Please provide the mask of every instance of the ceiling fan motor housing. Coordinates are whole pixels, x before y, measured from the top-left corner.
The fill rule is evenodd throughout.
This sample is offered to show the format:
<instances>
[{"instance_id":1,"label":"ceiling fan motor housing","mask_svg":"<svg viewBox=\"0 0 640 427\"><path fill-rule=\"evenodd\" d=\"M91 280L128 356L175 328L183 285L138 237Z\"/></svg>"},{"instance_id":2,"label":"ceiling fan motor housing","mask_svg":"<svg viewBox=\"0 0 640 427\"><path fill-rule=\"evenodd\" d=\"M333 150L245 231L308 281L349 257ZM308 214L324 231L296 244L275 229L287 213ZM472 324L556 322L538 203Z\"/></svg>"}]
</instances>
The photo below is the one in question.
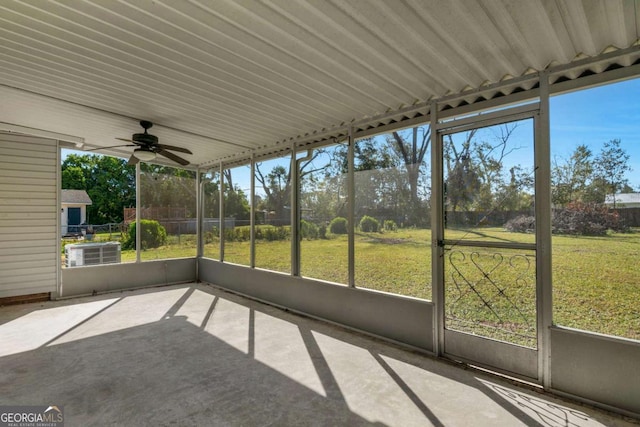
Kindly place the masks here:
<instances>
[{"instance_id":1,"label":"ceiling fan motor housing","mask_svg":"<svg viewBox=\"0 0 640 427\"><path fill-rule=\"evenodd\" d=\"M134 142L146 145L154 145L158 143L158 138L154 135L153 135L146 133L137 133L132 136L132 139Z\"/></svg>"}]
</instances>

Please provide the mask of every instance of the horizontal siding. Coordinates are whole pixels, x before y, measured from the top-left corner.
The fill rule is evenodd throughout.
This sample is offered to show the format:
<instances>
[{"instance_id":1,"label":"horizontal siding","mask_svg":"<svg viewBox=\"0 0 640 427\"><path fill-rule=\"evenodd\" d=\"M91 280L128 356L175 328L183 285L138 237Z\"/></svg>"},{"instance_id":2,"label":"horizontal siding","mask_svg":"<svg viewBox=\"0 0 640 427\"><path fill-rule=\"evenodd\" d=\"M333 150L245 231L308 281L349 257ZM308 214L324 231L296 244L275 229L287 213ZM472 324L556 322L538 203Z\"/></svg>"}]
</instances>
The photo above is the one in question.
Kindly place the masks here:
<instances>
[{"instance_id":1,"label":"horizontal siding","mask_svg":"<svg viewBox=\"0 0 640 427\"><path fill-rule=\"evenodd\" d=\"M45 207L48 209L52 209L52 206L55 206L55 195L53 199L49 199L50 204L44 205L42 200L37 198L25 199L18 199L14 198L8 193L5 198L0 198L0 206L10 206L27 207L31 210L31 207ZM49 197L49 195L46 196Z\"/></svg>"},{"instance_id":2,"label":"horizontal siding","mask_svg":"<svg viewBox=\"0 0 640 427\"><path fill-rule=\"evenodd\" d=\"M14 164L18 165L39 166L46 167L48 168L52 166L50 159L45 158L29 157L26 156L30 154L28 152L21 156L3 156L2 159L3 163ZM55 169L55 162L53 166Z\"/></svg>"},{"instance_id":3,"label":"horizontal siding","mask_svg":"<svg viewBox=\"0 0 640 427\"><path fill-rule=\"evenodd\" d=\"M21 145L14 145L17 144L29 144L27 145L22 145L25 152L33 151L55 153L57 149L56 145L52 144L52 140L43 138L26 136L8 133L2 135L3 146L11 146L12 143L15 148Z\"/></svg>"},{"instance_id":4,"label":"horizontal siding","mask_svg":"<svg viewBox=\"0 0 640 427\"><path fill-rule=\"evenodd\" d=\"M30 170L29 174L26 177L24 172L25 168L21 168L9 169L9 165L5 164L5 168L0 170L0 177L4 183L4 179L37 179L42 180L46 182L50 181L51 172Z\"/></svg>"},{"instance_id":5,"label":"horizontal siding","mask_svg":"<svg viewBox=\"0 0 640 427\"><path fill-rule=\"evenodd\" d=\"M0 242L3 242L1 246L6 246L5 243L9 244L11 242L29 241L38 242L42 247L46 248L50 247L47 245L53 245L52 241L56 240L55 241L56 245L58 236L55 229L49 231L45 233L39 233L27 232L26 230L21 233L17 230L13 233L4 234L0 233Z\"/></svg>"},{"instance_id":6,"label":"horizontal siding","mask_svg":"<svg viewBox=\"0 0 640 427\"><path fill-rule=\"evenodd\" d=\"M27 236L47 236L49 239L53 227L55 227L55 223L49 226L42 226L37 222L25 221L21 221L21 222L9 227L0 226L0 235L11 235L16 234L16 231L22 231L22 235ZM55 228L53 231L55 236Z\"/></svg>"},{"instance_id":7,"label":"horizontal siding","mask_svg":"<svg viewBox=\"0 0 640 427\"><path fill-rule=\"evenodd\" d=\"M45 264L51 264L50 259L48 262L44 261L37 264L40 266L34 267L32 265L37 263L14 263L10 266L7 266L5 274L0 280L0 285L6 283L13 284L17 283L30 282L37 279L46 280L55 279L56 273L56 267L49 265L41 266ZM0 263L0 268L5 267Z\"/></svg>"},{"instance_id":8,"label":"horizontal siding","mask_svg":"<svg viewBox=\"0 0 640 427\"><path fill-rule=\"evenodd\" d=\"M0 247L0 251L10 251L26 250L32 253L47 253L48 249L47 248L43 249L42 245L42 241L37 239L18 239L14 240L4 240ZM54 231L53 238L57 237L56 236ZM52 238L49 235L48 238Z\"/></svg>"},{"instance_id":9,"label":"horizontal siding","mask_svg":"<svg viewBox=\"0 0 640 427\"><path fill-rule=\"evenodd\" d=\"M14 227L29 228L24 230L26 233L34 233L47 232L51 230L51 227L55 227L57 223L57 220L52 218L51 211L48 214L48 218L31 218L27 217L11 219L7 217L0 225L0 233L6 230L10 232ZM47 213L41 213L38 215L46 215Z\"/></svg>"},{"instance_id":10,"label":"horizontal siding","mask_svg":"<svg viewBox=\"0 0 640 427\"><path fill-rule=\"evenodd\" d=\"M50 182L47 178L43 178L18 176L3 176L2 179L2 184L11 186L18 185L28 185L42 187L46 187L55 186L55 183Z\"/></svg>"},{"instance_id":11,"label":"horizontal siding","mask_svg":"<svg viewBox=\"0 0 640 427\"><path fill-rule=\"evenodd\" d=\"M33 194L34 189L38 189L40 194L47 193L48 199L52 195L49 193L53 193L54 199L56 195L56 186L55 182L50 182L43 184L35 183L37 184L31 184L23 182L18 183L14 184L9 184L4 181L0 184L0 194L17 193Z\"/></svg>"},{"instance_id":12,"label":"horizontal siding","mask_svg":"<svg viewBox=\"0 0 640 427\"><path fill-rule=\"evenodd\" d=\"M14 203L20 203L22 199L30 200L35 200L39 202L38 204L46 202L49 205L55 206L56 202L56 195L55 191L50 192L39 191L43 189L34 186L31 191L22 192L18 191L0 191L0 200L5 199L8 201L13 200L19 200Z\"/></svg>"},{"instance_id":13,"label":"horizontal siding","mask_svg":"<svg viewBox=\"0 0 640 427\"><path fill-rule=\"evenodd\" d=\"M36 257L40 259L50 256L50 254L42 250L40 245L35 241L28 241L24 243L30 243L37 246L32 246L30 247L24 244L19 247L9 247L11 246L15 246L20 242L7 242L9 243L13 243L13 245L7 244L0 248L0 258L4 259L6 257L23 257L27 259L31 259L31 257Z\"/></svg>"},{"instance_id":14,"label":"horizontal siding","mask_svg":"<svg viewBox=\"0 0 640 427\"><path fill-rule=\"evenodd\" d=\"M22 248L22 251L18 251L15 249L8 253L2 255L0 259L0 266L9 263L17 264L20 263L32 263L31 266L34 267L39 267L44 266L36 263L48 263L49 261L39 253L34 253L33 248Z\"/></svg>"},{"instance_id":15,"label":"horizontal siding","mask_svg":"<svg viewBox=\"0 0 640 427\"><path fill-rule=\"evenodd\" d=\"M4 215L10 215L14 213L26 214L31 213L35 214L38 213L42 213L51 214L51 206L44 206L40 205L30 206L23 204L15 204L17 205L3 206L2 211ZM0 215L0 219L2 218Z\"/></svg>"},{"instance_id":16,"label":"horizontal siding","mask_svg":"<svg viewBox=\"0 0 640 427\"><path fill-rule=\"evenodd\" d=\"M10 171L29 172L34 172L55 173L57 169L57 165L53 164L54 165L25 162L25 163L8 162L7 159L2 159L2 168ZM28 178L31 174L21 175Z\"/></svg>"},{"instance_id":17,"label":"horizontal siding","mask_svg":"<svg viewBox=\"0 0 640 427\"><path fill-rule=\"evenodd\" d=\"M38 212L29 211L28 209L22 208L24 210L16 211L4 212L0 214L0 220L2 220L4 226L7 226L6 222L10 223L11 221L22 220L27 220L50 221L46 224L51 226L50 222L53 222L55 227L55 220L52 220L51 210L47 208L47 210ZM15 208L18 206L11 206L11 208Z\"/></svg>"},{"instance_id":18,"label":"horizontal siding","mask_svg":"<svg viewBox=\"0 0 640 427\"><path fill-rule=\"evenodd\" d=\"M44 151L26 150L22 147L21 148L19 143L11 143L16 145L15 148L10 148L4 145L0 148L0 155L2 159L11 158L22 158L26 155L28 155L30 160L35 160L35 159L48 161L52 153Z\"/></svg>"},{"instance_id":19,"label":"horizontal siding","mask_svg":"<svg viewBox=\"0 0 640 427\"><path fill-rule=\"evenodd\" d=\"M57 288L59 245L59 239L57 228L59 217L57 178L59 167L57 163L57 145L55 141L16 135L0 134L0 298L46 292L56 292Z\"/></svg>"}]
</instances>

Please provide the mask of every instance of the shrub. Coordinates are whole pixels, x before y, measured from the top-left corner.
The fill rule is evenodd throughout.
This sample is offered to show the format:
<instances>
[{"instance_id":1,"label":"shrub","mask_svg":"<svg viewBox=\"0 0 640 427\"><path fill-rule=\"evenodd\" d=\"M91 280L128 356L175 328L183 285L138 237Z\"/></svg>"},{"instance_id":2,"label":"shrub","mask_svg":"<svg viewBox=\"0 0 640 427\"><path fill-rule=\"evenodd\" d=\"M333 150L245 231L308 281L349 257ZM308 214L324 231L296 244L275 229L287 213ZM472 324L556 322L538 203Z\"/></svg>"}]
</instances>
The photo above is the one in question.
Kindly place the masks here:
<instances>
[{"instance_id":1,"label":"shrub","mask_svg":"<svg viewBox=\"0 0 640 427\"><path fill-rule=\"evenodd\" d=\"M308 240L313 240L318 238L319 231L317 225L311 222L305 220L301 220L300 227L300 237Z\"/></svg>"},{"instance_id":2,"label":"shrub","mask_svg":"<svg viewBox=\"0 0 640 427\"><path fill-rule=\"evenodd\" d=\"M258 240L277 241L286 240L290 239L290 226L260 225L255 227L255 239Z\"/></svg>"},{"instance_id":3,"label":"shrub","mask_svg":"<svg viewBox=\"0 0 640 427\"><path fill-rule=\"evenodd\" d=\"M512 232L529 233L533 233L535 230L535 218L532 216L521 215L511 219L504 225L505 230Z\"/></svg>"},{"instance_id":4,"label":"shrub","mask_svg":"<svg viewBox=\"0 0 640 427\"><path fill-rule=\"evenodd\" d=\"M397 229L397 224L392 220L385 220L383 224L384 230L389 231L396 231Z\"/></svg>"},{"instance_id":5,"label":"shrub","mask_svg":"<svg viewBox=\"0 0 640 427\"><path fill-rule=\"evenodd\" d=\"M204 234L204 243L206 244L210 244L214 242L216 237L212 231L206 231Z\"/></svg>"},{"instance_id":6,"label":"shrub","mask_svg":"<svg viewBox=\"0 0 640 427\"><path fill-rule=\"evenodd\" d=\"M342 217L336 217L330 222L329 227L330 232L334 234L347 234L348 232L347 223L347 219Z\"/></svg>"},{"instance_id":7,"label":"shrub","mask_svg":"<svg viewBox=\"0 0 640 427\"><path fill-rule=\"evenodd\" d=\"M250 227L246 226L239 226L226 228L224 230L225 241L236 241L240 242L245 241L250 241Z\"/></svg>"},{"instance_id":8,"label":"shrub","mask_svg":"<svg viewBox=\"0 0 640 427\"><path fill-rule=\"evenodd\" d=\"M290 239L290 228L282 226L269 226L264 229L263 235L265 240L270 241L277 241L286 240Z\"/></svg>"},{"instance_id":9,"label":"shrub","mask_svg":"<svg viewBox=\"0 0 640 427\"><path fill-rule=\"evenodd\" d=\"M158 221L142 219L140 220L141 228L141 245L143 250L154 248L167 244L167 235L166 230ZM134 222L129 227L127 236L122 244L122 249L136 249L136 223Z\"/></svg>"},{"instance_id":10,"label":"shrub","mask_svg":"<svg viewBox=\"0 0 640 427\"><path fill-rule=\"evenodd\" d=\"M265 228L269 226L261 225L256 225L255 228L254 234L255 240L261 240L265 239Z\"/></svg>"},{"instance_id":11,"label":"shrub","mask_svg":"<svg viewBox=\"0 0 640 427\"><path fill-rule=\"evenodd\" d=\"M605 206L594 203L571 202L563 209L555 210L553 217L552 227L554 233L576 235L605 235L608 229L617 232L627 232L628 228L620 217L616 211L611 211Z\"/></svg>"},{"instance_id":12,"label":"shrub","mask_svg":"<svg viewBox=\"0 0 640 427\"><path fill-rule=\"evenodd\" d=\"M321 224L318 228L318 230L319 238L324 239L328 238L327 237L326 232L327 234L327 226L323 224Z\"/></svg>"},{"instance_id":13,"label":"shrub","mask_svg":"<svg viewBox=\"0 0 640 427\"><path fill-rule=\"evenodd\" d=\"M360 230L364 232L377 232L379 229L380 224L379 224L378 220L370 216L366 215L364 216L363 216L359 224Z\"/></svg>"}]
</instances>

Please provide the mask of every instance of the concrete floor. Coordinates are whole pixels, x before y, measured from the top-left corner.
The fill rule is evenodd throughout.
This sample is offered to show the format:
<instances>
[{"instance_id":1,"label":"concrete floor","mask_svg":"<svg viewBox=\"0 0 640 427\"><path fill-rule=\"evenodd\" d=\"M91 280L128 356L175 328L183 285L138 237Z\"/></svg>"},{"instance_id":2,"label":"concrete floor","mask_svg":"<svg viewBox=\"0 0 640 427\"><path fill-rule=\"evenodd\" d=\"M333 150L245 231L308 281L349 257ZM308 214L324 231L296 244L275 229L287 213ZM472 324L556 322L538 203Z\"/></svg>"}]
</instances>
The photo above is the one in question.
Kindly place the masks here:
<instances>
[{"instance_id":1,"label":"concrete floor","mask_svg":"<svg viewBox=\"0 0 640 427\"><path fill-rule=\"evenodd\" d=\"M369 425L410 426L638 426L636 422L529 390L475 370L467 370L381 341L249 300L206 285L191 284L117 293L54 302L0 307L0 405L63 405L66 426L126 425L263 426L346 426Z\"/></svg>"}]
</instances>

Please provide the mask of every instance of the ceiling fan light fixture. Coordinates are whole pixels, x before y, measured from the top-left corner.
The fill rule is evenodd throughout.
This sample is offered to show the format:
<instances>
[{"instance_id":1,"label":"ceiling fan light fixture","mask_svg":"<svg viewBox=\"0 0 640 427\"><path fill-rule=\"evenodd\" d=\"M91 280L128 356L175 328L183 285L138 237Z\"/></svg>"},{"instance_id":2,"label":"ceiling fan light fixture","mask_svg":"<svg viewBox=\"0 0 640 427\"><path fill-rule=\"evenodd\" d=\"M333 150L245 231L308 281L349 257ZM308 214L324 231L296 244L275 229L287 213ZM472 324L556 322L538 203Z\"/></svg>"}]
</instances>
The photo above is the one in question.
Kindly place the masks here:
<instances>
[{"instance_id":1,"label":"ceiling fan light fixture","mask_svg":"<svg viewBox=\"0 0 640 427\"><path fill-rule=\"evenodd\" d=\"M154 160L156 157L156 153L152 151L145 148L137 148L136 150L135 148L133 155L138 159L143 162L148 162Z\"/></svg>"}]
</instances>

